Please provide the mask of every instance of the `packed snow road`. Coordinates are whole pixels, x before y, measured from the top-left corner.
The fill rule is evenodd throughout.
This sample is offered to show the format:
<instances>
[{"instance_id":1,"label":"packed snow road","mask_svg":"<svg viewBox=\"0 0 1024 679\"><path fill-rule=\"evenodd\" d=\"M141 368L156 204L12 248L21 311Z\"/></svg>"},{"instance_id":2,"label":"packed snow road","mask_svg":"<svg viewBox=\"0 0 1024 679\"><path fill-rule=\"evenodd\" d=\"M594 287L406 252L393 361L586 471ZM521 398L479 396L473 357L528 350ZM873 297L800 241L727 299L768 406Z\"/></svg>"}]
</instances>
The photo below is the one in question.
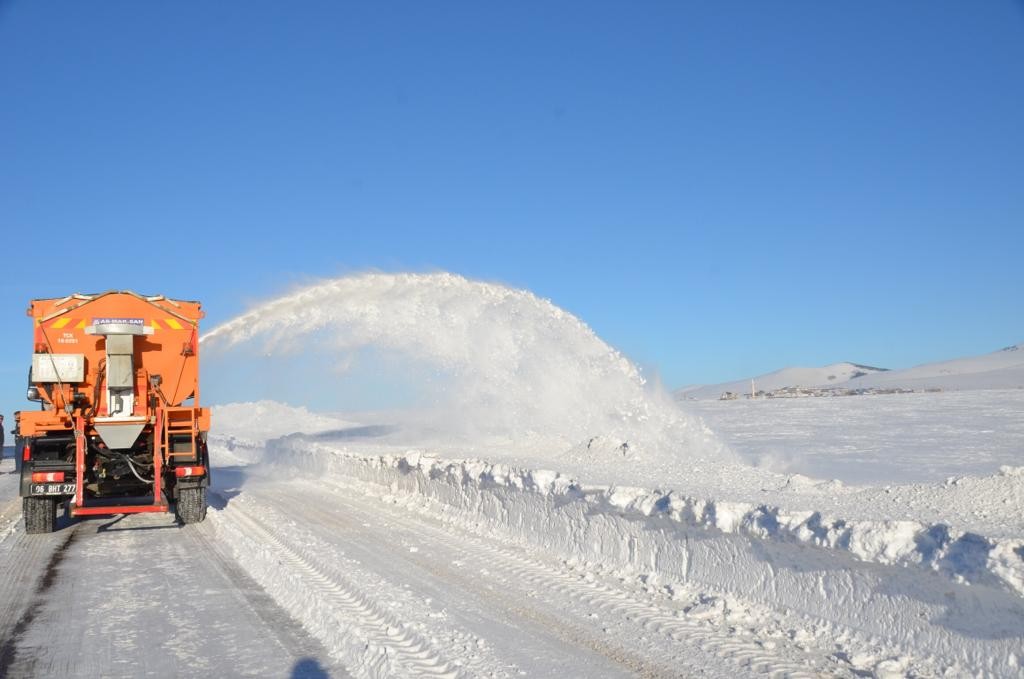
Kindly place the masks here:
<instances>
[{"instance_id":1,"label":"packed snow road","mask_svg":"<svg viewBox=\"0 0 1024 679\"><path fill-rule=\"evenodd\" d=\"M826 660L798 653L796 658L767 652L762 643L742 640L681 616L680 608L586 572L575 572L557 560L458 531L397 507L337 488L318 489L305 482L267 483L248 477L242 492L213 515L213 521L268 590L279 594L282 604L297 615L315 619L314 632L330 640L356 673L417 676L734 676L738 670L813 675L809 667L826 665ZM311 606L322 607L311 617Z\"/></svg>"},{"instance_id":2,"label":"packed snow road","mask_svg":"<svg viewBox=\"0 0 1024 679\"><path fill-rule=\"evenodd\" d=\"M3 461L3 501L0 507L0 652L0 677L266 676L303 677L348 676L340 666L332 665L325 649L273 601L219 546L211 525L179 527L171 515L139 515L61 522L58 532L47 535L25 535L10 460Z\"/></svg>"},{"instance_id":3,"label":"packed snow road","mask_svg":"<svg viewBox=\"0 0 1024 679\"><path fill-rule=\"evenodd\" d=\"M307 481L281 482L250 467L218 470L208 521L197 526L179 527L169 515L139 515L63 523L54 535L24 535L12 474L5 474L0 489L0 568L6 575L0 587L0 676L444 676L640 676L833 675L839 669L831 659L780 640L770 643L717 628L698 613L687 615L672 601L522 549L458 531L424 516L337 487L319 488Z\"/></svg>"}]
</instances>

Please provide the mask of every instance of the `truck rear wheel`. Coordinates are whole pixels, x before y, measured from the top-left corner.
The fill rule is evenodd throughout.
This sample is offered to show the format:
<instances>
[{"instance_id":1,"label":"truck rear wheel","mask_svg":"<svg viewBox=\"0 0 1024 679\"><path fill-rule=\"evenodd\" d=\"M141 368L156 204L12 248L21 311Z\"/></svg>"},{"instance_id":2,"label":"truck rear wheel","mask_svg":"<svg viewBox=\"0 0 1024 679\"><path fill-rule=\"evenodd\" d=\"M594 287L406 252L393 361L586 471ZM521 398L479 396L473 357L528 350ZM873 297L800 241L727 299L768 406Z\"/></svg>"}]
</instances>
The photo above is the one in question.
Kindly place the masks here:
<instances>
[{"instance_id":1,"label":"truck rear wheel","mask_svg":"<svg viewBox=\"0 0 1024 679\"><path fill-rule=\"evenodd\" d=\"M57 499L48 497L24 497L23 502L23 511L26 533L35 534L50 533L54 531L56 524Z\"/></svg>"},{"instance_id":2,"label":"truck rear wheel","mask_svg":"<svg viewBox=\"0 0 1024 679\"><path fill-rule=\"evenodd\" d=\"M179 490L176 506L176 513L180 521L185 524L192 524L201 522L205 519L207 506L206 503L206 487L197 487L195 488L187 488Z\"/></svg>"}]
</instances>

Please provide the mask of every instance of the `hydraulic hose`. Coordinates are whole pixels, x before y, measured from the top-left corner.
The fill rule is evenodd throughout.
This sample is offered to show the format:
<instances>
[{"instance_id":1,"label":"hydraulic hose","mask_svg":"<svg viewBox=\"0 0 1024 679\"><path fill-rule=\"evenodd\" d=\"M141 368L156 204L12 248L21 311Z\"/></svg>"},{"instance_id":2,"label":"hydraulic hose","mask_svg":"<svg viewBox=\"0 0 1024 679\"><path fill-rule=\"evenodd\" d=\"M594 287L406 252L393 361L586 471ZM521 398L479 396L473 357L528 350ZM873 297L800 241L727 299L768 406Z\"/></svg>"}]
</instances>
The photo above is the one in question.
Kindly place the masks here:
<instances>
[{"instance_id":1,"label":"hydraulic hose","mask_svg":"<svg viewBox=\"0 0 1024 679\"><path fill-rule=\"evenodd\" d=\"M124 456L125 461L128 465L133 475L141 482L148 484L153 484L153 480L147 480L141 477L135 468L133 463L127 455Z\"/></svg>"}]
</instances>

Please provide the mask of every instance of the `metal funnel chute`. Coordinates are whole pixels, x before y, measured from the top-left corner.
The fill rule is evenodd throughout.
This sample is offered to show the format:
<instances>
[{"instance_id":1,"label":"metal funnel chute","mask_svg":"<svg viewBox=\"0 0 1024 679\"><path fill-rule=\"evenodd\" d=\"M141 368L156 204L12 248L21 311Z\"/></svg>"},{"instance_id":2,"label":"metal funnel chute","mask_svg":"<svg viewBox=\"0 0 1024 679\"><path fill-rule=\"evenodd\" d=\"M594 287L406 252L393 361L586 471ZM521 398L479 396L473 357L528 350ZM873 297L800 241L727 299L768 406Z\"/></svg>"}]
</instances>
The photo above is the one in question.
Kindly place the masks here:
<instances>
[{"instance_id":1,"label":"metal funnel chute","mask_svg":"<svg viewBox=\"0 0 1024 679\"><path fill-rule=\"evenodd\" d=\"M85 327L85 334L105 336L107 417L95 417L95 429L109 449L128 449L133 447L146 423L146 417L135 416L135 390L134 337L152 334L154 329L146 325L142 318L94 318L92 325Z\"/></svg>"}]
</instances>

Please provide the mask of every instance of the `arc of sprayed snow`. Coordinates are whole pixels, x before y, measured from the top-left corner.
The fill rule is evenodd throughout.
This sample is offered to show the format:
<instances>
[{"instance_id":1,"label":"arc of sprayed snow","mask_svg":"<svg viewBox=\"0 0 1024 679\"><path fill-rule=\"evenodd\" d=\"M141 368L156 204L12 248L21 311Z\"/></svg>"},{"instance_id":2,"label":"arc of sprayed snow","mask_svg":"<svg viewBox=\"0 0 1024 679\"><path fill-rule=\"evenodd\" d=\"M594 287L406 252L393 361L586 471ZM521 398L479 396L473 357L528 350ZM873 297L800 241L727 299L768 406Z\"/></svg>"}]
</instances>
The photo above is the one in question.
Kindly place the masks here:
<instances>
[{"instance_id":1,"label":"arc of sprayed snow","mask_svg":"<svg viewBox=\"0 0 1024 679\"><path fill-rule=\"evenodd\" d=\"M283 296L262 304L253 309L217 326L200 337L200 344L205 343L239 327L243 327L262 316L275 307L294 301L313 288L306 288L290 295Z\"/></svg>"},{"instance_id":2,"label":"arc of sprayed snow","mask_svg":"<svg viewBox=\"0 0 1024 679\"><path fill-rule=\"evenodd\" d=\"M585 322L546 299L538 297L529 291L470 280L461 275L444 272L429 274L394 274L370 273L327 280L307 286L290 294L275 298L217 326L200 337L200 343L211 341L230 334L238 328L248 326L272 313L278 308L287 306L306 297L310 301L328 296L349 287L355 288L375 284L387 283L391 288L412 283L432 282L440 286L464 285L482 289L494 295L493 287L498 287L503 295L509 294L526 299L545 307L553 317L563 321L567 320L605 345ZM618 352L609 347L612 352Z\"/></svg>"},{"instance_id":3,"label":"arc of sprayed snow","mask_svg":"<svg viewBox=\"0 0 1024 679\"><path fill-rule=\"evenodd\" d=\"M470 280L461 275L444 272L425 274L409 273L389 274L372 272L327 280L307 286L293 293L270 300L214 328L200 337L200 344L208 344L226 337L229 345L242 341L266 329L266 320L279 309L289 307L299 301L311 302L349 291L353 292L383 285L390 290L429 283L443 289L458 287L470 288L486 297L514 298L537 306L545 310L553 320L569 326L588 337L606 357L624 373L627 378L642 385L647 382L631 361L597 335L584 321L550 301L529 291L496 284ZM236 334L239 329L247 331Z\"/></svg>"},{"instance_id":4,"label":"arc of sprayed snow","mask_svg":"<svg viewBox=\"0 0 1024 679\"><path fill-rule=\"evenodd\" d=\"M381 274L367 274L360 276L330 280L308 286L290 294L275 298L256 307L228 321L217 326L201 336L200 343L211 341L225 334L229 334L237 328L249 325L280 307L286 306L305 297L311 298L322 297L336 290L341 282L365 281L377 278L381 278Z\"/></svg>"}]
</instances>

